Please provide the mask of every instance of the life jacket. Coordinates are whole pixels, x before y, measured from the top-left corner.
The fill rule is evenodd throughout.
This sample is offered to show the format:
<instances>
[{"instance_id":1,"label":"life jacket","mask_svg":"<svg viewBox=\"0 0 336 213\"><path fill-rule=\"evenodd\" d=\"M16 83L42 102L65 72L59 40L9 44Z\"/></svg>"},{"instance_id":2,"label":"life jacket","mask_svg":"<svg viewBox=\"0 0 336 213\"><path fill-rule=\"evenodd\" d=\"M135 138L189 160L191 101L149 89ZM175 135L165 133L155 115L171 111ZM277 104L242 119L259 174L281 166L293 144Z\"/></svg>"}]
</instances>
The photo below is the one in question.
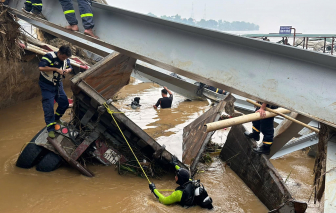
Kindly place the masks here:
<instances>
[{"instance_id":1,"label":"life jacket","mask_svg":"<svg viewBox=\"0 0 336 213\"><path fill-rule=\"evenodd\" d=\"M53 75L47 74L46 72L40 71L41 75L47 80L54 84L57 87L62 80L62 76L58 73L59 72L53 71ZM51 55L53 60L48 59L49 65L51 67L57 67L54 65L57 58L57 56L55 52L48 52L50 53L47 53ZM67 60L64 60L63 63L63 67L60 68L64 70L67 68Z\"/></svg>"},{"instance_id":2,"label":"life jacket","mask_svg":"<svg viewBox=\"0 0 336 213\"><path fill-rule=\"evenodd\" d=\"M183 185L176 188L176 190L181 190L182 192L182 197L180 203L181 206L185 206L188 207L192 206L197 205L203 208L213 209L212 203L212 199L208 196L207 192L204 187L200 182L200 180L195 180L193 181L189 181L184 184Z\"/></svg>"}]
</instances>

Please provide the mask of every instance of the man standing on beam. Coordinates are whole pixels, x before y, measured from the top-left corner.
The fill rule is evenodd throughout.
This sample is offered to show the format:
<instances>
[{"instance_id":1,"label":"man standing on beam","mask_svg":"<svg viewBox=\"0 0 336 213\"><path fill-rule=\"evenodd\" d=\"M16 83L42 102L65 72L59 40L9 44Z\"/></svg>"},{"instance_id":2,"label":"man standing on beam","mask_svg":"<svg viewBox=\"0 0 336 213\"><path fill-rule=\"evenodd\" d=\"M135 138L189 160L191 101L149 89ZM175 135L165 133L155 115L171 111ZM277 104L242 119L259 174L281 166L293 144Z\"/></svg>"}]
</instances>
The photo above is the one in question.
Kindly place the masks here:
<instances>
[{"instance_id":1,"label":"man standing on beam","mask_svg":"<svg viewBox=\"0 0 336 213\"><path fill-rule=\"evenodd\" d=\"M42 0L26 0L25 5L22 9L23 12L27 13L32 14L39 18L46 19L42 14L42 9L43 3L42 5Z\"/></svg>"},{"instance_id":2,"label":"man standing on beam","mask_svg":"<svg viewBox=\"0 0 336 213\"><path fill-rule=\"evenodd\" d=\"M85 29L84 34L85 34L98 39L98 38L93 32L94 23L92 10L91 5L88 0L78 0L78 5L83 24L83 26ZM65 28L73 31L77 31L79 30L78 25L78 21L75 14L75 10L74 9L72 0L58 0L61 4L66 18L69 24L70 25Z\"/></svg>"},{"instance_id":3,"label":"man standing on beam","mask_svg":"<svg viewBox=\"0 0 336 213\"><path fill-rule=\"evenodd\" d=\"M253 149L253 152L254 151L260 154L264 154L269 155L270 153L270 148L273 142L274 136L274 117L267 118L265 119L266 114L265 109L267 107L272 109L276 109L279 107L278 106L266 104L267 103L263 103L257 102L260 104L262 104L261 108L257 107L255 112L261 113L260 114L260 116L262 120L253 121L252 124L253 124L252 129L252 133L245 132L245 135L250 138L252 138L259 142L260 138L260 132L264 135L263 142L262 146Z\"/></svg>"}]
</instances>

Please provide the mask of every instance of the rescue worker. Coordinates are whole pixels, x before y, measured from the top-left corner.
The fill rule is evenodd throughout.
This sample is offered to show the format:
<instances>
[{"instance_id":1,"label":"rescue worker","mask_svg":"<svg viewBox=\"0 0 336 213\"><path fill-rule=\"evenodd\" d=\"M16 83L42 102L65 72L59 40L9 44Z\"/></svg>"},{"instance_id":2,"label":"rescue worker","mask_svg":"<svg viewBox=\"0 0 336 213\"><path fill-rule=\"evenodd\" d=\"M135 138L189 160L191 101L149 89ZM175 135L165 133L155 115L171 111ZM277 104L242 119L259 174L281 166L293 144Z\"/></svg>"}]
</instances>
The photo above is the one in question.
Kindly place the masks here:
<instances>
[{"instance_id":1,"label":"rescue worker","mask_svg":"<svg viewBox=\"0 0 336 213\"><path fill-rule=\"evenodd\" d=\"M198 205L204 208L213 209L212 200L208 195L203 185L201 185L199 180L197 181L192 181L190 178L190 174L188 170L181 168L177 165L177 158L174 156L171 163L175 167L176 171L175 181L179 185L172 194L166 197L159 192L156 188L154 183L149 184L149 188L156 198L158 198L161 203L167 205L175 203L179 204L183 207L188 207Z\"/></svg>"},{"instance_id":2,"label":"rescue worker","mask_svg":"<svg viewBox=\"0 0 336 213\"><path fill-rule=\"evenodd\" d=\"M26 0L25 5L21 10L27 13L32 14L40 18L45 19L46 19L42 14L42 9L43 3L42 5L42 0Z\"/></svg>"},{"instance_id":3,"label":"rescue worker","mask_svg":"<svg viewBox=\"0 0 336 213\"><path fill-rule=\"evenodd\" d=\"M156 110L159 106L163 109L164 108L171 108L172 103L173 99L173 95L171 91L166 87L163 87L165 88L161 90L162 99L161 97L154 106L153 104L153 106ZM169 92L169 97L167 97L167 95Z\"/></svg>"},{"instance_id":4,"label":"rescue worker","mask_svg":"<svg viewBox=\"0 0 336 213\"><path fill-rule=\"evenodd\" d=\"M83 26L85 29L84 34L85 34L98 39L98 37L93 33L94 23L92 10L90 1L88 0L77 0L78 4L79 10L82 20ZM62 6L64 13L65 17L70 25L66 27L66 29L74 31L79 31L78 25L78 21L75 14L75 10L74 9L72 0L59 0Z\"/></svg>"},{"instance_id":5,"label":"rescue worker","mask_svg":"<svg viewBox=\"0 0 336 213\"><path fill-rule=\"evenodd\" d=\"M263 37L263 40L266 41L270 41L267 37Z\"/></svg>"},{"instance_id":6,"label":"rescue worker","mask_svg":"<svg viewBox=\"0 0 336 213\"><path fill-rule=\"evenodd\" d=\"M285 38L283 37L282 41L284 45L289 45L290 47L290 44L288 42L288 38L286 36Z\"/></svg>"},{"instance_id":7,"label":"rescue worker","mask_svg":"<svg viewBox=\"0 0 336 213\"><path fill-rule=\"evenodd\" d=\"M9 4L9 0L3 0L5 1L0 1L0 5L2 2L4 5L8 5Z\"/></svg>"},{"instance_id":8,"label":"rescue worker","mask_svg":"<svg viewBox=\"0 0 336 213\"><path fill-rule=\"evenodd\" d=\"M40 75L39 80L39 85L41 89L42 95L42 103L46 125L47 125L48 135L51 139L55 137L55 129L54 125L57 123L63 123L59 120L65 112L69 105L68 99L64 91L62 81L66 74L71 72L72 70L69 59L68 58L72 55L70 47L64 45L60 47L58 52L50 52L43 56L39 64ZM58 107L54 114L54 100L58 103Z\"/></svg>"},{"instance_id":9,"label":"rescue worker","mask_svg":"<svg viewBox=\"0 0 336 213\"><path fill-rule=\"evenodd\" d=\"M265 107L266 108L267 107L272 109L276 109L279 107L278 106L266 104L267 103L260 103L258 104L262 104L261 108L257 107L255 112L260 113L260 118L261 116L262 120L253 121L252 124L253 124L252 129L252 133L245 132L245 135L250 138L252 138L259 142L260 138L260 132L264 135L263 142L262 146L253 149L253 152L254 151L260 154L264 154L269 155L270 153L270 148L273 142L274 134L274 117L263 119L266 115Z\"/></svg>"},{"instance_id":10,"label":"rescue worker","mask_svg":"<svg viewBox=\"0 0 336 213\"><path fill-rule=\"evenodd\" d=\"M141 106L139 102L140 102L140 97L135 97L133 101L132 101L130 105L132 109L136 109L140 107Z\"/></svg>"},{"instance_id":11,"label":"rescue worker","mask_svg":"<svg viewBox=\"0 0 336 213\"><path fill-rule=\"evenodd\" d=\"M207 85L204 87L216 93L222 94L226 95L228 93L226 91L218 88L212 87L214 86Z\"/></svg>"}]
</instances>

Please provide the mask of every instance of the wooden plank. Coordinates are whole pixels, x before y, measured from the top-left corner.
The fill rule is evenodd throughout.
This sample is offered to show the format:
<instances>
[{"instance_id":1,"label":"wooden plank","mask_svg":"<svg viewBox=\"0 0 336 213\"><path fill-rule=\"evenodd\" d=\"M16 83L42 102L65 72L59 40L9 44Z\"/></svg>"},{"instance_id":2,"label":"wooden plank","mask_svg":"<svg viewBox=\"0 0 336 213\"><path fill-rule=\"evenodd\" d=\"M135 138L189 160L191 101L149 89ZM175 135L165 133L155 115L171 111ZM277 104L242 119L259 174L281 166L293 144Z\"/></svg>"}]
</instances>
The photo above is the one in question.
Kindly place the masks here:
<instances>
[{"instance_id":1,"label":"wooden plank","mask_svg":"<svg viewBox=\"0 0 336 213\"><path fill-rule=\"evenodd\" d=\"M182 160L183 163L191 165L190 168L192 172L194 171L203 151L210 140L213 133L214 132L206 133L206 126L203 126L207 123L218 121L228 102L233 103L235 99L232 95L228 95L224 100L220 102L215 106L210 109L187 126L183 130L183 146L182 144L183 149ZM228 109L228 111L233 112L233 104L227 104L232 106L232 109Z\"/></svg>"}]
</instances>

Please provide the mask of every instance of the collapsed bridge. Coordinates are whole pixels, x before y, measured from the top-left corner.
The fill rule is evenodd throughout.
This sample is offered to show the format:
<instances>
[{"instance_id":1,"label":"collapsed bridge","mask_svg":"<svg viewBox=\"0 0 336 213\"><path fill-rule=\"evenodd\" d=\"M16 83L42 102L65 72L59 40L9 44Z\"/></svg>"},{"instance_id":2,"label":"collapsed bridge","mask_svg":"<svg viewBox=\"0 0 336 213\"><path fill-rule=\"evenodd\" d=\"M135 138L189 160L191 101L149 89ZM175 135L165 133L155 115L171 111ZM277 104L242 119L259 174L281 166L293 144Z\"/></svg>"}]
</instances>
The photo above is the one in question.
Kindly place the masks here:
<instances>
[{"instance_id":1,"label":"collapsed bridge","mask_svg":"<svg viewBox=\"0 0 336 213\"><path fill-rule=\"evenodd\" d=\"M204 29L185 25L140 14L93 2L92 7L96 24L95 31L101 40L95 39L76 32L71 32L64 29L67 24L58 0L47 0L43 6L43 13L49 21L42 20L18 11L23 7L24 0L12 0L9 4L13 13L20 18L45 31L99 55L104 56L116 51L129 57L140 60L195 80L222 88L230 92L252 99L275 104L291 110L308 123L313 120L326 124L331 127L336 127L336 102L335 95L331 92L336 90L334 82L336 78L336 62L333 56L291 47ZM81 20L78 16L80 30L81 32ZM75 5L76 11L79 7ZM280 148L286 143L282 143Z\"/></svg>"}]
</instances>

